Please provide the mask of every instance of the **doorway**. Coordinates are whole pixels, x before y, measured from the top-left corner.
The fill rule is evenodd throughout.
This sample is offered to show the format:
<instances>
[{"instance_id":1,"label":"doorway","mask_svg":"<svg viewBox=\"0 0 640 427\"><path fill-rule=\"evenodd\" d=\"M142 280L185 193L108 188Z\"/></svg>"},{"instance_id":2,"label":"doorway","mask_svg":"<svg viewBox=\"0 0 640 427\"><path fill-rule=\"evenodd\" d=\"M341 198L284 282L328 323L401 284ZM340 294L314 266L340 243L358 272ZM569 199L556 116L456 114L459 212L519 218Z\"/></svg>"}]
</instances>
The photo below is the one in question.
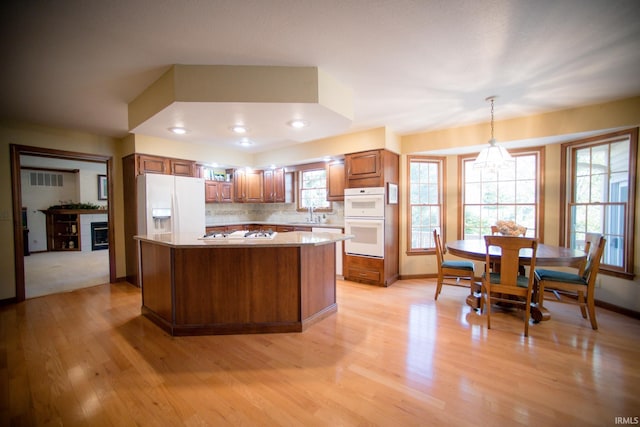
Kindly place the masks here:
<instances>
[{"instance_id":1,"label":"doorway","mask_svg":"<svg viewBox=\"0 0 640 427\"><path fill-rule=\"evenodd\" d=\"M109 283L116 282L114 228L113 224L114 212L112 200L113 188L112 180L113 172L113 161L111 156L106 156L84 153L17 145L10 145L11 154L12 192L13 213L14 219L14 240L15 244L14 251L15 263L16 301L24 301L26 297L25 262L25 244L22 221L21 155L24 155L91 162L104 163L106 167L107 185L107 214L108 222L113 225L108 228L108 239L110 243L108 249L108 271Z\"/></svg>"}]
</instances>

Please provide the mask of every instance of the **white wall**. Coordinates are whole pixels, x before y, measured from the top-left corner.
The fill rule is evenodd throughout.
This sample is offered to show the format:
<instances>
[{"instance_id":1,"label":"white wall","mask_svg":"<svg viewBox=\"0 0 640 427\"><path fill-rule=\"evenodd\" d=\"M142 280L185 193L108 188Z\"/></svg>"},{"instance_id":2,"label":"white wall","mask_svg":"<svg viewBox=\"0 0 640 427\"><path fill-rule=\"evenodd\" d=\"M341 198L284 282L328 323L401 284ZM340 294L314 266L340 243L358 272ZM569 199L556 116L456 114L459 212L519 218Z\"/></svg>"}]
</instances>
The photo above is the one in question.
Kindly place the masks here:
<instances>
[{"instance_id":1,"label":"white wall","mask_svg":"<svg viewBox=\"0 0 640 427\"><path fill-rule=\"evenodd\" d=\"M47 251L46 232L46 215L40 211L45 210L51 206L61 204L65 202L91 203L99 205L106 205L106 201L98 201L98 188L97 183L98 175L106 175L106 167L104 163L85 162L34 156L21 156L21 163L22 169L21 173L22 199L23 207L27 207L27 217L29 232L29 251L34 252ZM30 172L42 173L47 172L39 169L51 169L53 173L63 175L63 187L31 185ZM65 170L79 170L78 173L68 172L61 172ZM34 166L40 170L27 169Z\"/></svg>"},{"instance_id":2,"label":"white wall","mask_svg":"<svg viewBox=\"0 0 640 427\"><path fill-rule=\"evenodd\" d=\"M23 207L27 208L27 223L29 231L29 250L32 252L43 251L47 251L46 232L46 215L40 210L44 210L53 205L60 204L60 200L72 200L76 199L79 192L76 173L56 172L55 175L61 175L63 180L63 186L31 185L31 181L30 177L31 173L41 173L44 171L35 171L27 169L22 169L21 174L21 190Z\"/></svg>"},{"instance_id":3,"label":"white wall","mask_svg":"<svg viewBox=\"0 0 640 427\"><path fill-rule=\"evenodd\" d=\"M80 247L82 252L92 252L91 229L91 223L96 222L107 222L107 214L80 214Z\"/></svg>"}]
</instances>

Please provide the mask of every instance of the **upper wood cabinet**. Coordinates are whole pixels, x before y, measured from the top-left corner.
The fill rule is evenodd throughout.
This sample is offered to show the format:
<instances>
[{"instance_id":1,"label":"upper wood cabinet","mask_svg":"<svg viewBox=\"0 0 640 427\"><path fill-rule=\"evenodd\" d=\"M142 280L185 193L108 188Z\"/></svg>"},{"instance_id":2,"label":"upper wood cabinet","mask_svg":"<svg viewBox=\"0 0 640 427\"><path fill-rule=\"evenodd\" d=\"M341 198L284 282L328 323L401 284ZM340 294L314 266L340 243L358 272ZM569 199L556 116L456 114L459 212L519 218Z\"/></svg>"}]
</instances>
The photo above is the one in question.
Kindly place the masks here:
<instances>
[{"instance_id":1,"label":"upper wood cabinet","mask_svg":"<svg viewBox=\"0 0 640 427\"><path fill-rule=\"evenodd\" d=\"M264 201L264 174L262 170L252 170L246 172L246 202L253 203L259 203Z\"/></svg>"},{"instance_id":2,"label":"upper wood cabinet","mask_svg":"<svg viewBox=\"0 0 640 427\"><path fill-rule=\"evenodd\" d=\"M244 202L246 197L245 195L246 189L246 173L245 169L236 169L233 174L234 190L234 202Z\"/></svg>"},{"instance_id":3,"label":"upper wood cabinet","mask_svg":"<svg viewBox=\"0 0 640 427\"><path fill-rule=\"evenodd\" d=\"M383 167L383 150L371 150L362 152L354 153L345 155L346 181L347 188L372 187L379 187L384 186Z\"/></svg>"},{"instance_id":4,"label":"upper wood cabinet","mask_svg":"<svg viewBox=\"0 0 640 427\"><path fill-rule=\"evenodd\" d=\"M234 171L234 202L259 203L264 202L264 175L262 170L256 170L238 169Z\"/></svg>"},{"instance_id":5,"label":"upper wood cabinet","mask_svg":"<svg viewBox=\"0 0 640 427\"><path fill-rule=\"evenodd\" d=\"M167 174L193 177L191 176L196 176L196 163L192 161L154 156L141 154L137 156L137 174L152 173Z\"/></svg>"},{"instance_id":6,"label":"upper wood cabinet","mask_svg":"<svg viewBox=\"0 0 640 427\"><path fill-rule=\"evenodd\" d=\"M205 203L229 203L233 202L233 182L221 181L205 180Z\"/></svg>"},{"instance_id":7,"label":"upper wood cabinet","mask_svg":"<svg viewBox=\"0 0 640 427\"><path fill-rule=\"evenodd\" d=\"M331 162L326 165L327 195L327 201L344 201L345 175L345 167L344 162L340 161L341 162Z\"/></svg>"},{"instance_id":8,"label":"upper wood cabinet","mask_svg":"<svg viewBox=\"0 0 640 427\"><path fill-rule=\"evenodd\" d=\"M169 174L170 168L169 159L167 158L154 156L144 155L137 155L137 174L152 173Z\"/></svg>"},{"instance_id":9,"label":"upper wood cabinet","mask_svg":"<svg viewBox=\"0 0 640 427\"><path fill-rule=\"evenodd\" d=\"M175 175L192 177L196 176L196 163L193 161L182 160L176 159L169 159L170 169L170 174Z\"/></svg>"},{"instance_id":10,"label":"upper wood cabinet","mask_svg":"<svg viewBox=\"0 0 640 427\"><path fill-rule=\"evenodd\" d=\"M272 169L264 170L264 202L285 202L285 172L284 168L278 168L276 169Z\"/></svg>"}]
</instances>

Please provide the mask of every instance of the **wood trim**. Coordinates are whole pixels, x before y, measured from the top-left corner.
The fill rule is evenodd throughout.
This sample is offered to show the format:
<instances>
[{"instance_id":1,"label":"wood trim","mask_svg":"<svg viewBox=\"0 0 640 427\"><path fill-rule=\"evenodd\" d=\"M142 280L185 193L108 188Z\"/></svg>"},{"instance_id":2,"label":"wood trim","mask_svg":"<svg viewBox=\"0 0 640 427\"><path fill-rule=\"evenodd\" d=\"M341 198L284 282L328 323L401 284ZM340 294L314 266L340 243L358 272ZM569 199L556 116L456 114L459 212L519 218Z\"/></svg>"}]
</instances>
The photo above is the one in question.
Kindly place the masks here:
<instances>
[{"instance_id":1,"label":"wood trim","mask_svg":"<svg viewBox=\"0 0 640 427\"><path fill-rule=\"evenodd\" d=\"M536 208L538 213L536 217L536 237L540 243L544 243L544 212L545 208L544 191L544 180L545 150L545 146L537 146L518 149L509 149L510 154L523 155L528 153L537 154L539 165L537 178L538 182L537 190L537 204ZM458 156L458 233L457 240L462 239L464 226L463 217L463 173L464 161L477 157L477 154L467 154Z\"/></svg>"},{"instance_id":2,"label":"wood trim","mask_svg":"<svg viewBox=\"0 0 640 427\"><path fill-rule=\"evenodd\" d=\"M67 169L51 168L39 167L21 166L20 169L23 170L44 171L54 172L71 173L79 173L80 169Z\"/></svg>"},{"instance_id":3,"label":"wood trim","mask_svg":"<svg viewBox=\"0 0 640 427\"><path fill-rule=\"evenodd\" d=\"M626 227L624 235L632 238L626 238L625 256L624 269L614 269L602 264L599 270L601 274L632 280L635 276L634 262L635 258L635 241L637 237L635 232L636 200L638 141L639 128L637 127L573 141L561 144L561 179L559 215L560 220L559 243L562 247L567 244L569 232L566 227L568 218L567 207L572 197L568 192L571 170L566 167L568 162L567 151L581 145L588 145L593 142L602 141L608 143L620 137L629 136L630 142L630 150L628 192L630 196L628 201L629 211L628 216L625 220Z\"/></svg>"},{"instance_id":4,"label":"wood trim","mask_svg":"<svg viewBox=\"0 0 640 427\"><path fill-rule=\"evenodd\" d=\"M116 272L115 249L116 245L115 226L111 225L115 215L113 199L114 190L113 185L114 170L112 156L101 155L52 149L14 144L10 144L11 177L12 181L12 200L14 243L15 299L20 302L25 300L24 243L23 239L21 215L22 199L21 195L20 156L24 155L101 163L105 163L108 183L108 208L106 212L110 226L108 231L110 244L108 249L109 257L109 274L111 284L116 280Z\"/></svg>"},{"instance_id":5,"label":"wood trim","mask_svg":"<svg viewBox=\"0 0 640 427\"><path fill-rule=\"evenodd\" d=\"M20 171L20 157L21 153L20 146L10 144L11 169L12 191L13 224L14 258L15 284L15 297L18 302L25 301L25 283L24 260L24 242L22 220L21 176Z\"/></svg>"},{"instance_id":6,"label":"wood trim","mask_svg":"<svg viewBox=\"0 0 640 427\"><path fill-rule=\"evenodd\" d=\"M603 308L625 316L640 320L640 312L619 306L603 301L595 299L595 305L598 307Z\"/></svg>"},{"instance_id":7,"label":"wood trim","mask_svg":"<svg viewBox=\"0 0 640 427\"><path fill-rule=\"evenodd\" d=\"M440 234L445 237L446 223L446 199L445 195L447 182L446 177L446 166L447 158L442 156L407 155L406 162L406 178L405 182L406 194L405 210L406 238L406 244L405 253L409 256L420 255L435 254L435 248L411 249L411 227L408 225L411 224L410 195L411 184L410 167L412 160L423 160L433 162L438 162L440 165L440 187L439 191L441 211L440 214Z\"/></svg>"}]
</instances>

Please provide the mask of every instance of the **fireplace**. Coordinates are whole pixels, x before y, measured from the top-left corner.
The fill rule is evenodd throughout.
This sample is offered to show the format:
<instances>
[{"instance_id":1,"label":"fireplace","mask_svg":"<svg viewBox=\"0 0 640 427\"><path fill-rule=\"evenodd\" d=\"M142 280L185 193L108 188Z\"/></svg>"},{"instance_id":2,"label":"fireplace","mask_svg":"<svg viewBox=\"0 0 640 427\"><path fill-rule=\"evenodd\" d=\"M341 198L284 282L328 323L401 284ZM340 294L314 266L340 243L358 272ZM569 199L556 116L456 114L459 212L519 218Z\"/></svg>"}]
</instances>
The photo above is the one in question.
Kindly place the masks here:
<instances>
[{"instance_id":1,"label":"fireplace","mask_svg":"<svg viewBox=\"0 0 640 427\"><path fill-rule=\"evenodd\" d=\"M91 222L91 245L92 251L104 249L107 249L109 244L108 241L108 222Z\"/></svg>"}]
</instances>

